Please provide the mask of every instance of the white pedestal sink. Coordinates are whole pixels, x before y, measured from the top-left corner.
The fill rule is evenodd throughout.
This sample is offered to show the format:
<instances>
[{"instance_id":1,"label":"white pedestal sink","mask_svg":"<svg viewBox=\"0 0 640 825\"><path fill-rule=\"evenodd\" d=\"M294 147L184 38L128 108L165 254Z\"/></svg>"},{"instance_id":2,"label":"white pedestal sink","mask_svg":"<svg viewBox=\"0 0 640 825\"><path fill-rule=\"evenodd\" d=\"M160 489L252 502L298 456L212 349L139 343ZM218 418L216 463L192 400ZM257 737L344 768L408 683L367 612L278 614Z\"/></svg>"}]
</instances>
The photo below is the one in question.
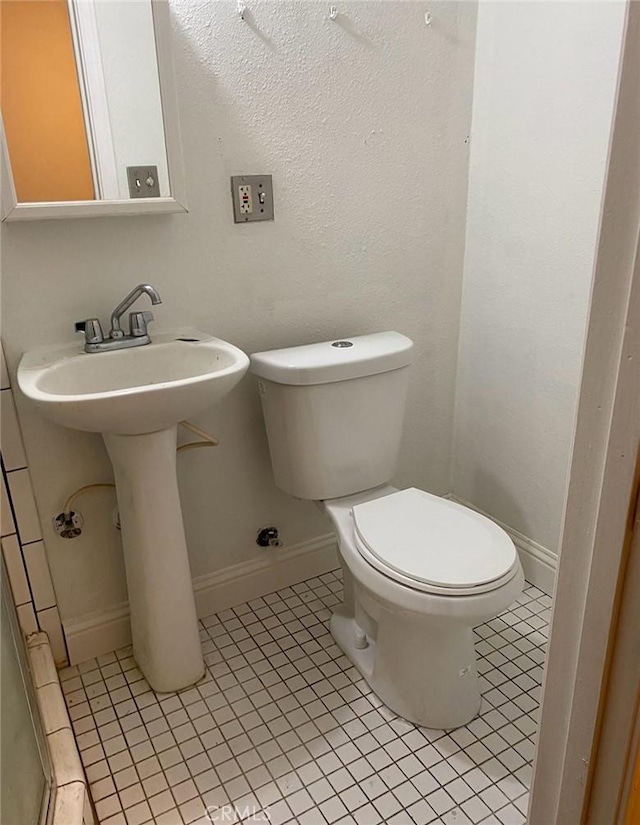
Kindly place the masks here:
<instances>
[{"instance_id":1,"label":"white pedestal sink","mask_svg":"<svg viewBox=\"0 0 640 825\"><path fill-rule=\"evenodd\" d=\"M248 357L234 346L194 329L154 335L153 343L140 347L87 355L77 343L39 348L24 355L18 368L18 382L21 389L50 420L67 427L102 433L114 470L121 523L130 612L134 656L151 686L159 692L180 690L196 682L204 672L176 474L176 424L212 405L233 389L249 367Z\"/></svg>"}]
</instances>

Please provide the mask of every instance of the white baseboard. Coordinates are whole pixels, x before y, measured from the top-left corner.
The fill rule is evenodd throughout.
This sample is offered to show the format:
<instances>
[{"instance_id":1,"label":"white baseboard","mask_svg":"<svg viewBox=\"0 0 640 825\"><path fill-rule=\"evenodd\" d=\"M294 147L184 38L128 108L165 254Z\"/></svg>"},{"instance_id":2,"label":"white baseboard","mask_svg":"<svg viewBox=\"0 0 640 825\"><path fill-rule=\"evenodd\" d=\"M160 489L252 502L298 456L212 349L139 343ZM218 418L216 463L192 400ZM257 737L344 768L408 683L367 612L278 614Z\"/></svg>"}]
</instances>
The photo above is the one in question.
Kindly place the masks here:
<instances>
[{"instance_id":1,"label":"white baseboard","mask_svg":"<svg viewBox=\"0 0 640 825\"><path fill-rule=\"evenodd\" d=\"M62 622L68 651L70 664L74 665L131 644L131 638L128 603L125 602L106 610Z\"/></svg>"},{"instance_id":2,"label":"white baseboard","mask_svg":"<svg viewBox=\"0 0 640 825\"><path fill-rule=\"evenodd\" d=\"M197 614L202 617L227 609L315 576L337 569L339 565L335 535L330 533L291 547L278 550L266 550L264 557L248 562L243 562L193 580Z\"/></svg>"},{"instance_id":3,"label":"white baseboard","mask_svg":"<svg viewBox=\"0 0 640 825\"><path fill-rule=\"evenodd\" d=\"M266 551L263 558L239 563L207 575L196 578L193 582L197 613L200 618L230 608L309 578L323 574L339 567L335 536L328 534L288 548ZM69 657L72 665L131 644L128 603L123 603L108 610L63 622ZM549 595L553 595L557 558L551 551L465 501L450 494L450 499L481 513L500 525L510 536L518 550L527 581Z\"/></svg>"},{"instance_id":4,"label":"white baseboard","mask_svg":"<svg viewBox=\"0 0 640 825\"><path fill-rule=\"evenodd\" d=\"M288 548L267 550L263 558L239 563L207 575L196 578L193 582L197 614L199 618L230 608L288 586L333 570L339 566L335 536L328 534ZM131 643L128 603L123 603L106 611L63 622L69 657L72 665L117 649Z\"/></svg>"},{"instance_id":5,"label":"white baseboard","mask_svg":"<svg viewBox=\"0 0 640 825\"><path fill-rule=\"evenodd\" d=\"M553 552L506 525L500 524L511 537L519 553L526 580L548 595L553 596L557 565L557 557Z\"/></svg>"},{"instance_id":6,"label":"white baseboard","mask_svg":"<svg viewBox=\"0 0 640 825\"><path fill-rule=\"evenodd\" d=\"M505 530L514 543L519 553L526 580L552 597L555 579L557 563L557 556L550 550L532 540L523 534L466 501L451 494L448 498L486 516Z\"/></svg>"}]
</instances>

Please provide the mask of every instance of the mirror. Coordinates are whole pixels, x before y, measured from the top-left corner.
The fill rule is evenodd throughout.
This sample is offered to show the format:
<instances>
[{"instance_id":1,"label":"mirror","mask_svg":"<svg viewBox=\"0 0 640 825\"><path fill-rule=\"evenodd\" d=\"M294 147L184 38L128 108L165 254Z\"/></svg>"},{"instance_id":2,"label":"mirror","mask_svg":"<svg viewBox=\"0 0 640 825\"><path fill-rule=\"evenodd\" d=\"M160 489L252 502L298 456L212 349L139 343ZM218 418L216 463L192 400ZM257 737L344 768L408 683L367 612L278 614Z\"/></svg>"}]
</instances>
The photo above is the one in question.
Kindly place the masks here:
<instances>
[{"instance_id":1,"label":"mirror","mask_svg":"<svg viewBox=\"0 0 640 825\"><path fill-rule=\"evenodd\" d=\"M167 0L3 0L0 4L1 66L0 99L3 127L3 220L20 219L186 211L174 80L169 48L170 26Z\"/></svg>"}]
</instances>

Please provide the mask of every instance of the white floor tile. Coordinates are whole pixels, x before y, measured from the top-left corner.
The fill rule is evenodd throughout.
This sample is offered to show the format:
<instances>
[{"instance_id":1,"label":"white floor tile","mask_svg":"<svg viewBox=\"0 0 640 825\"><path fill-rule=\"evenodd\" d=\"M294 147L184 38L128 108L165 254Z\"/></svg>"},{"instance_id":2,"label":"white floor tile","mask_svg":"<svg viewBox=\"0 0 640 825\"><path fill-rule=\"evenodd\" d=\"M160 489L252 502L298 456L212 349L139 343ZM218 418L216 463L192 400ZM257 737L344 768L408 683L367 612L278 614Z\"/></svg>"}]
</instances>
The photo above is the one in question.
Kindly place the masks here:
<instances>
[{"instance_id":1,"label":"white floor tile","mask_svg":"<svg viewBox=\"0 0 640 825\"><path fill-rule=\"evenodd\" d=\"M205 806L252 805L268 811L272 822L290 825L477 825L522 825L525 820L550 600L529 585L514 608L475 630L483 688L482 714L462 729L447 732L417 728L389 711L335 645L326 627L333 607L341 601L339 574L328 574L202 620L201 637L208 675L195 687L176 695L156 695L148 686L127 648L62 672L65 697L93 792L100 825L187 825L205 822Z\"/></svg>"}]
</instances>

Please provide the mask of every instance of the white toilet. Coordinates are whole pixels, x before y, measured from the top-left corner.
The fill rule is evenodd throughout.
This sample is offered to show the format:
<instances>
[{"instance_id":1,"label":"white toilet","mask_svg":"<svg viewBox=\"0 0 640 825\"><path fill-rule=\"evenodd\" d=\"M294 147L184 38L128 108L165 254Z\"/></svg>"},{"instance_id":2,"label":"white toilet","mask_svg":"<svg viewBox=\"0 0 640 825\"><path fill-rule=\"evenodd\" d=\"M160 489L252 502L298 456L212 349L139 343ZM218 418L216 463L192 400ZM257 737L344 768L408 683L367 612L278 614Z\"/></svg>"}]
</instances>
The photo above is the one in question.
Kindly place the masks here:
<instances>
[{"instance_id":1,"label":"white toilet","mask_svg":"<svg viewBox=\"0 0 640 825\"><path fill-rule=\"evenodd\" d=\"M385 332L346 339L252 354L251 369L258 377L275 481L280 488L295 497L318 501L330 517L337 535L344 580L344 602L331 617L331 632L340 647L387 706L406 719L429 728L450 729L466 724L479 712L480 700L472 628L504 611L522 592L524 578L517 552L508 535L490 520L458 504L417 489L398 490L388 484L394 474L400 441L413 345L410 339L396 332Z\"/></svg>"}]
</instances>

